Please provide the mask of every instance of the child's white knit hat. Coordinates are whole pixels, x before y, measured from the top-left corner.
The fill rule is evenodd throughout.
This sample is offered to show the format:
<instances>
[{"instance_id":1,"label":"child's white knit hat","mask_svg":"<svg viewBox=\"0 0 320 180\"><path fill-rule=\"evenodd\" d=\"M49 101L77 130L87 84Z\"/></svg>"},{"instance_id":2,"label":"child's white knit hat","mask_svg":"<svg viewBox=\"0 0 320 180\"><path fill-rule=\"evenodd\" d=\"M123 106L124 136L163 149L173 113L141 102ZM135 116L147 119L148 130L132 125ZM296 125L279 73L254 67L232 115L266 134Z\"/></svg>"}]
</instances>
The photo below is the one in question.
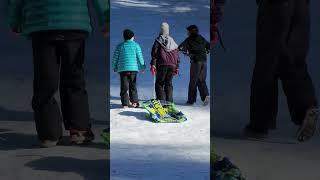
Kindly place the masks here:
<instances>
[{"instance_id":1,"label":"child's white knit hat","mask_svg":"<svg viewBox=\"0 0 320 180\"><path fill-rule=\"evenodd\" d=\"M163 22L162 24L161 22L160 29L160 34L165 35L169 35L169 24L165 22Z\"/></svg>"}]
</instances>

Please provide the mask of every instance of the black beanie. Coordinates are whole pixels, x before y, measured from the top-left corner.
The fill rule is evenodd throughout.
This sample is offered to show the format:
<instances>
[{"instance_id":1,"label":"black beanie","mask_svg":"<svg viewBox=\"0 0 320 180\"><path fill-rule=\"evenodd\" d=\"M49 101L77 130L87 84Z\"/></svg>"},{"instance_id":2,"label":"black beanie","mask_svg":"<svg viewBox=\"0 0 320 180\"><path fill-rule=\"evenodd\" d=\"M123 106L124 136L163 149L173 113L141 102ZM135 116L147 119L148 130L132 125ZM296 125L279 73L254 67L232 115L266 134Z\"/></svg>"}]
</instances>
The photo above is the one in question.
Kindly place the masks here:
<instances>
[{"instance_id":1,"label":"black beanie","mask_svg":"<svg viewBox=\"0 0 320 180\"><path fill-rule=\"evenodd\" d=\"M195 25L191 25L187 27L188 32L189 31L191 35L195 35L199 33L198 27Z\"/></svg>"},{"instance_id":2,"label":"black beanie","mask_svg":"<svg viewBox=\"0 0 320 180\"><path fill-rule=\"evenodd\" d=\"M133 36L134 38L134 32L128 29L125 29L123 32L123 36L125 40L130 40Z\"/></svg>"}]
</instances>

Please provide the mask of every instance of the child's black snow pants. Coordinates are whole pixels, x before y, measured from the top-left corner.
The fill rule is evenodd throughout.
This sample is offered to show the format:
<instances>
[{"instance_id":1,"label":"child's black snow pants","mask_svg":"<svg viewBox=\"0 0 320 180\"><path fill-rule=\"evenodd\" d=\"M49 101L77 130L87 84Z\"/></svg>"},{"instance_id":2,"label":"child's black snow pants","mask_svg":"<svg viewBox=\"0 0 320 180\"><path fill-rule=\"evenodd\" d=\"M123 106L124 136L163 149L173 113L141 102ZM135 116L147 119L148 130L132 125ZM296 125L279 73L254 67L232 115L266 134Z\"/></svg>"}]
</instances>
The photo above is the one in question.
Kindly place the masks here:
<instances>
[{"instance_id":1,"label":"child's black snow pants","mask_svg":"<svg viewBox=\"0 0 320 180\"><path fill-rule=\"evenodd\" d=\"M175 70L175 68L171 66L161 66L157 68L156 81L155 88L157 100L164 100L172 102L173 100L173 88L172 81L174 76Z\"/></svg>"},{"instance_id":2,"label":"child's black snow pants","mask_svg":"<svg viewBox=\"0 0 320 180\"><path fill-rule=\"evenodd\" d=\"M200 93L201 100L204 101L207 96L209 96L209 93L208 88L206 83L207 71L207 61L205 60L199 60L195 61L191 61L190 74L190 78L188 94L188 103L195 103L197 98L197 87Z\"/></svg>"},{"instance_id":3,"label":"child's black snow pants","mask_svg":"<svg viewBox=\"0 0 320 180\"><path fill-rule=\"evenodd\" d=\"M133 103L138 103L138 94L136 84L136 80L137 72L132 72L129 71L125 72L120 72L121 89L120 92L121 101L123 106L129 106L131 101L132 104ZM129 94L128 96L128 92L129 90Z\"/></svg>"},{"instance_id":4,"label":"child's black snow pants","mask_svg":"<svg viewBox=\"0 0 320 180\"><path fill-rule=\"evenodd\" d=\"M317 106L317 102L314 87L307 68L306 59L309 43L310 20L309 13L309 5L307 0L263 0L259 5L257 22L256 47L256 61L252 79L251 89L250 116L250 126L257 131L263 132L267 132L269 128L275 128L278 105L278 79L280 79L286 96L292 120L297 125L301 124L308 108Z\"/></svg>"},{"instance_id":5,"label":"child's black snow pants","mask_svg":"<svg viewBox=\"0 0 320 180\"><path fill-rule=\"evenodd\" d=\"M71 128L79 130L86 130L90 127L88 97L85 87L84 72L83 68L84 58L86 33L78 31L43 31L32 34L33 59L34 69L33 96L32 105L34 112L34 117L38 134L38 138L41 140L58 140L62 135L62 121L67 130ZM56 91L59 91L61 104L61 112L55 97Z\"/></svg>"}]
</instances>

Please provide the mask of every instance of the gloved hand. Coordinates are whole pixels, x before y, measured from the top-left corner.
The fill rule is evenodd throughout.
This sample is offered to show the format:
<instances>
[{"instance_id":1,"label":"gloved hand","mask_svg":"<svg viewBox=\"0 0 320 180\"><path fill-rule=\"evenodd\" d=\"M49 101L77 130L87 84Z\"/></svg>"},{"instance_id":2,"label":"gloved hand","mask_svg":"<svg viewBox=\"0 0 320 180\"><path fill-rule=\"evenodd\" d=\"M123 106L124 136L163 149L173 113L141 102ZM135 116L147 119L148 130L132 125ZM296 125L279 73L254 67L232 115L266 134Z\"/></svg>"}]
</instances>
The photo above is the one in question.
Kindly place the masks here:
<instances>
[{"instance_id":1,"label":"gloved hand","mask_svg":"<svg viewBox=\"0 0 320 180\"><path fill-rule=\"evenodd\" d=\"M16 35L20 35L21 33L21 28L18 26L11 28L11 31Z\"/></svg>"},{"instance_id":2,"label":"gloved hand","mask_svg":"<svg viewBox=\"0 0 320 180\"><path fill-rule=\"evenodd\" d=\"M157 75L156 74L156 67L153 65L152 64L150 69L153 76Z\"/></svg>"},{"instance_id":3,"label":"gloved hand","mask_svg":"<svg viewBox=\"0 0 320 180\"><path fill-rule=\"evenodd\" d=\"M174 72L175 77L176 76L179 75L179 69L177 68Z\"/></svg>"},{"instance_id":4,"label":"gloved hand","mask_svg":"<svg viewBox=\"0 0 320 180\"><path fill-rule=\"evenodd\" d=\"M103 34L104 39L105 38L109 37L110 33L110 27L108 23L100 29L103 29L101 30Z\"/></svg>"}]
</instances>

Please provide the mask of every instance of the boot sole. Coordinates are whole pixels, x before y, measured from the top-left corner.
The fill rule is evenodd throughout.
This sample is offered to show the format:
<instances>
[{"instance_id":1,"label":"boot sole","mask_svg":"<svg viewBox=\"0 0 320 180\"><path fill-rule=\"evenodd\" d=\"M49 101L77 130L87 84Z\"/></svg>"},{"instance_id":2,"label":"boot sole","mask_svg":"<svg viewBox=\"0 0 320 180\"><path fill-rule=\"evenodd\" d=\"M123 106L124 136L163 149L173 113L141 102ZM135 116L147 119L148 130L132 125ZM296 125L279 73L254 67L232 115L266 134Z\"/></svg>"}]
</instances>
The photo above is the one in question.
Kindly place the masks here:
<instances>
[{"instance_id":1,"label":"boot sole","mask_svg":"<svg viewBox=\"0 0 320 180\"><path fill-rule=\"evenodd\" d=\"M72 139L71 144L77 145L88 144L92 142L94 140L89 140L77 141L73 141Z\"/></svg>"},{"instance_id":2,"label":"boot sole","mask_svg":"<svg viewBox=\"0 0 320 180\"><path fill-rule=\"evenodd\" d=\"M203 106L206 106L210 104L210 96L207 96L205 100L203 102Z\"/></svg>"},{"instance_id":3,"label":"boot sole","mask_svg":"<svg viewBox=\"0 0 320 180\"><path fill-rule=\"evenodd\" d=\"M40 147L43 148L49 148L56 147L58 145L58 141L53 141L48 143L42 142L40 142Z\"/></svg>"},{"instance_id":4,"label":"boot sole","mask_svg":"<svg viewBox=\"0 0 320 180\"><path fill-rule=\"evenodd\" d=\"M307 111L306 115L300 130L299 129L298 136L298 141L303 142L307 141L313 137L315 133L317 128L317 124L319 116L319 109L312 109Z\"/></svg>"},{"instance_id":5,"label":"boot sole","mask_svg":"<svg viewBox=\"0 0 320 180\"><path fill-rule=\"evenodd\" d=\"M268 135L266 134L260 134L262 135L250 132L245 132L244 134L246 138L254 140L264 140L268 138Z\"/></svg>"},{"instance_id":6,"label":"boot sole","mask_svg":"<svg viewBox=\"0 0 320 180\"><path fill-rule=\"evenodd\" d=\"M94 138L90 138L90 139L83 137L78 137L76 138L72 137L70 141L71 141L71 144L76 144L77 145L86 144L91 142L95 139Z\"/></svg>"}]
</instances>

